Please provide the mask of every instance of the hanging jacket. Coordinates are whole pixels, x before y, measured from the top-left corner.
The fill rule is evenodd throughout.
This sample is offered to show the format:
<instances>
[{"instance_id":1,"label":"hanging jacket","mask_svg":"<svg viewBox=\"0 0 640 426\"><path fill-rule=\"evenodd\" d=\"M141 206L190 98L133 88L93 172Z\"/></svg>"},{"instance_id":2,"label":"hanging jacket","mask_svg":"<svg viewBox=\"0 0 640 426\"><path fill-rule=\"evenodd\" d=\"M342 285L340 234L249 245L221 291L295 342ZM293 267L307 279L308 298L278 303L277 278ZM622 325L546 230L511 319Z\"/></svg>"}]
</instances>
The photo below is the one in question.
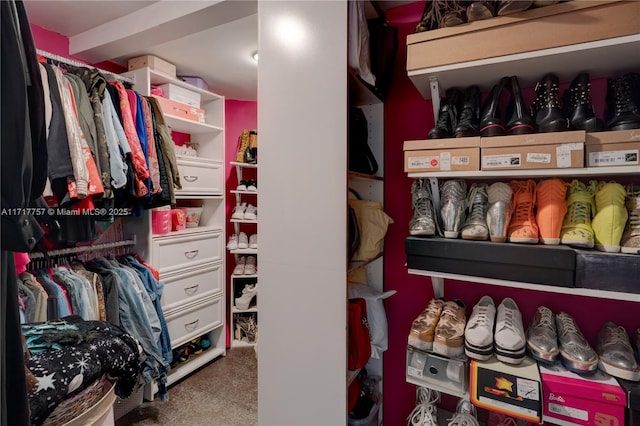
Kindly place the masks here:
<instances>
[{"instance_id":1,"label":"hanging jacket","mask_svg":"<svg viewBox=\"0 0 640 426\"><path fill-rule=\"evenodd\" d=\"M171 203L175 204L176 200L175 197L174 186L180 189L182 189L176 157L172 139L168 128L165 123L161 108L157 100L150 96L149 98L156 121L156 128L159 134L161 143L161 149L164 162L167 169L167 173L170 178L171 197Z\"/></svg>"},{"instance_id":2,"label":"hanging jacket","mask_svg":"<svg viewBox=\"0 0 640 426\"><path fill-rule=\"evenodd\" d=\"M162 145L160 133L158 131L155 113L149 99L145 97L144 100L149 106L149 111L151 116L153 135L154 135L155 149L157 157L161 191L148 198L143 200L144 206L147 209L170 205L172 198L172 193L175 199L175 196L173 186L169 173L162 154Z\"/></svg>"},{"instance_id":3,"label":"hanging jacket","mask_svg":"<svg viewBox=\"0 0 640 426\"><path fill-rule=\"evenodd\" d=\"M48 161L48 175L51 180L61 178L65 179L69 176L73 176L73 170L68 141L68 137L60 92L55 74L50 64L40 64L46 71L49 87L49 92L51 100L52 113L48 131L47 141Z\"/></svg>"},{"instance_id":4,"label":"hanging jacket","mask_svg":"<svg viewBox=\"0 0 640 426\"><path fill-rule=\"evenodd\" d=\"M102 102L102 115L104 126L105 136L110 164L111 178L111 184L114 189L118 189L124 187L127 183L127 166L123 157L131 152L123 130L114 109L109 92L105 90Z\"/></svg>"},{"instance_id":5,"label":"hanging jacket","mask_svg":"<svg viewBox=\"0 0 640 426\"><path fill-rule=\"evenodd\" d=\"M153 121L151 115L150 107L146 98L138 95L138 102L141 107L141 111L145 126L147 141L148 160L151 182L151 193L156 194L163 190L160 184L160 178L158 160L154 134Z\"/></svg>"}]
</instances>

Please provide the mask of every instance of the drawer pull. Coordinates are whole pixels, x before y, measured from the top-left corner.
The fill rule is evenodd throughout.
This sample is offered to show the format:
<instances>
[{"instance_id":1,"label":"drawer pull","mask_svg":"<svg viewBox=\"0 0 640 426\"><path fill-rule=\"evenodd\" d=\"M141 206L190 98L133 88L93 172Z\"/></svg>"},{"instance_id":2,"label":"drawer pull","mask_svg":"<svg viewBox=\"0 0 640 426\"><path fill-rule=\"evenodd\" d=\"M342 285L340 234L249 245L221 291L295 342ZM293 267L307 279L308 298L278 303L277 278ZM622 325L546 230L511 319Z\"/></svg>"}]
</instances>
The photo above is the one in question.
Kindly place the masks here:
<instances>
[{"instance_id":1,"label":"drawer pull","mask_svg":"<svg viewBox=\"0 0 640 426\"><path fill-rule=\"evenodd\" d=\"M192 259L196 257L198 255L199 251L200 250L192 250L184 253L185 257L189 258L187 259Z\"/></svg>"},{"instance_id":2,"label":"drawer pull","mask_svg":"<svg viewBox=\"0 0 640 426\"><path fill-rule=\"evenodd\" d=\"M190 296L196 293L198 289L199 285L196 285L192 286L184 288L185 293Z\"/></svg>"},{"instance_id":3,"label":"drawer pull","mask_svg":"<svg viewBox=\"0 0 640 426\"><path fill-rule=\"evenodd\" d=\"M196 319L195 321L188 323L184 324L185 329L187 329L187 331L191 331L195 330L199 321L199 319Z\"/></svg>"},{"instance_id":4,"label":"drawer pull","mask_svg":"<svg viewBox=\"0 0 640 426\"><path fill-rule=\"evenodd\" d=\"M194 176L188 175L187 176L183 176L183 179L190 183L195 181L198 180L198 176Z\"/></svg>"}]
</instances>

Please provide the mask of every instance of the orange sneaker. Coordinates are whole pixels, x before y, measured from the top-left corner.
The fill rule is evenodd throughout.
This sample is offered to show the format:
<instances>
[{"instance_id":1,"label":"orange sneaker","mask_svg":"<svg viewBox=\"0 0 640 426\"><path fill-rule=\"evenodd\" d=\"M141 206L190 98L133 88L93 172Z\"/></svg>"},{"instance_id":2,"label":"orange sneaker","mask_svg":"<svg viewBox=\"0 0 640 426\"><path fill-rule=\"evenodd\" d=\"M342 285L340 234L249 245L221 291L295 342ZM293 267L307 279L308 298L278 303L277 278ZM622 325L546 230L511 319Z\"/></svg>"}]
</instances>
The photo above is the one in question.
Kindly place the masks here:
<instances>
[{"instance_id":1,"label":"orange sneaker","mask_svg":"<svg viewBox=\"0 0 640 426\"><path fill-rule=\"evenodd\" d=\"M509 241L515 243L530 243L534 244L538 242L539 231L535 219L534 211L536 182L531 179L526 181L511 181L511 185L513 192L513 200L514 212L508 228Z\"/></svg>"},{"instance_id":2,"label":"orange sneaker","mask_svg":"<svg viewBox=\"0 0 640 426\"><path fill-rule=\"evenodd\" d=\"M536 221L539 228L539 236L540 240L543 244L554 245L560 244L560 233L564 217L567 211L566 195L568 184L560 179L552 178L543 181L539 183L536 189L536 204L537 208L536 217Z\"/></svg>"}]
</instances>

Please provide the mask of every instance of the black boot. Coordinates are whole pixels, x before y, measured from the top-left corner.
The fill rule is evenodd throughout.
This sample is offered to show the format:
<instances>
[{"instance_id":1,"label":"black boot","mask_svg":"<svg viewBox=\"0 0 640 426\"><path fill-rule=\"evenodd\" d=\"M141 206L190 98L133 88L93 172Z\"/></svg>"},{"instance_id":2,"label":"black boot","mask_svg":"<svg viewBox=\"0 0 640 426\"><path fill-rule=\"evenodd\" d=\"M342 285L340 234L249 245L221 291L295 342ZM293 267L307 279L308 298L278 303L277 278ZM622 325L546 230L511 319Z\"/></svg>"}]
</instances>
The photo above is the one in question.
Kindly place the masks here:
<instances>
[{"instance_id":1,"label":"black boot","mask_svg":"<svg viewBox=\"0 0 640 426\"><path fill-rule=\"evenodd\" d=\"M635 97L639 95L634 93L634 88L638 83L634 75L627 75L620 78L608 79L606 98L606 104L605 117L607 121L607 128L610 130L624 130L640 128L640 107L635 103Z\"/></svg>"},{"instance_id":2,"label":"black boot","mask_svg":"<svg viewBox=\"0 0 640 426\"><path fill-rule=\"evenodd\" d=\"M499 105L502 92L504 88L510 81L510 77L503 77L499 83L493 87L483 105L480 120L480 133L482 137L501 136L505 134L505 128L500 114Z\"/></svg>"},{"instance_id":3,"label":"black boot","mask_svg":"<svg viewBox=\"0 0 640 426\"><path fill-rule=\"evenodd\" d=\"M553 132L564 131L568 129L568 125L567 118L563 115L558 96L559 86L558 77L554 74L549 73L543 77L541 81L537 83L535 90L537 95L531 106L531 115L535 120L539 132Z\"/></svg>"},{"instance_id":4,"label":"black boot","mask_svg":"<svg viewBox=\"0 0 640 426\"><path fill-rule=\"evenodd\" d=\"M464 93L464 100L458 124L454 131L456 137L470 137L479 135L479 126L480 106L481 94L478 86L473 85L467 88Z\"/></svg>"},{"instance_id":5,"label":"black boot","mask_svg":"<svg viewBox=\"0 0 640 426\"><path fill-rule=\"evenodd\" d=\"M439 139L453 137L453 131L457 126L461 107L462 93L458 88L451 88L446 91L446 98L441 100L440 108L437 121L435 127L429 131L427 138L430 139Z\"/></svg>"},{"instance_id":6,"label":"black boot","mask_svg":"<svg viewBox=\"0 0 640 426\"><path fill-rule=\"evenodd\" d=\"M507 133L511 135L529 134L535 131L533 121L524 101L520 87L516 76L512 76L507 87L510 92L511 96L507 112L508 112L507 116L510 118L506 125Z\"/></svg>"},{"instance_id":7,"label":"black boot","mask_svg":"<svg viewBox=\"0 0 640 426\"><path fill-rule=\"evenodd\" d=\"M594 132L603 130L604 124L602 120L595 116L594 108L591 100L590 89L590 79L588 73L580 73L571 83L570 87L566 89L563 95L563 108L564 114L569 120L569 125L571 129L580 130L584 130L588 132Z\"/></svg>"}]
</instances>

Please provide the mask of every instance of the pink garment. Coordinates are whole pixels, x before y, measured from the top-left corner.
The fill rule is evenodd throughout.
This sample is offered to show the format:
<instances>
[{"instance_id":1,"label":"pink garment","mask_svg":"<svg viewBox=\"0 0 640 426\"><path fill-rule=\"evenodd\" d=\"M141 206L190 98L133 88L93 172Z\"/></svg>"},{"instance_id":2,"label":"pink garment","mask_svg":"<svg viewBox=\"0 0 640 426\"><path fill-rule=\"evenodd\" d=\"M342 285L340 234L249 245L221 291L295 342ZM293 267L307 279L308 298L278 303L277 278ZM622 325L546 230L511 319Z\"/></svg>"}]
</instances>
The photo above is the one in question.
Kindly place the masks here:
<instances>
[{"instance_id":1,"label":"pink garment","mask_svg":"<svg viewBox=\"0 0 640 426\"><path fill-rule=\"evenodd\" d=\"M30 259L27 253L18 252L14 252L14 255L16 271L17 275L21 274L27 270L26 266L30 263Z\"/></svg>"}]
</instances>

